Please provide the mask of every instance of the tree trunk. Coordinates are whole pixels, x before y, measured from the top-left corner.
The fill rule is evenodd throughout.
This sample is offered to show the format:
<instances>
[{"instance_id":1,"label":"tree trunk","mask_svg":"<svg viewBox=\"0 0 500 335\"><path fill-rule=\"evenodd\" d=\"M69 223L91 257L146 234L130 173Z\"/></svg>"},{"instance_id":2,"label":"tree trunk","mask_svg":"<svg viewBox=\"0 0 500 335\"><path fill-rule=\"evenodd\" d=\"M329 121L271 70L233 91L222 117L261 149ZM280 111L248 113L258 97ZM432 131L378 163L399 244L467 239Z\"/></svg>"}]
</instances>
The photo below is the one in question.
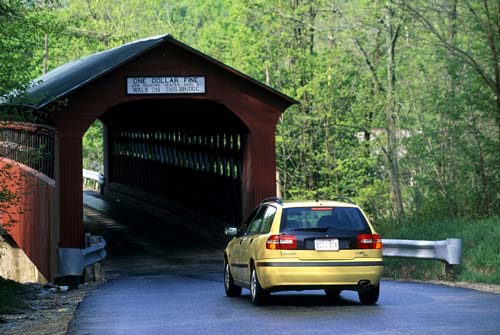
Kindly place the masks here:
<instances>
[{"instance_id":1,"label":"tree trunk","mask_svg":"<svg viewBox=\"0 0 500 335\"><path fill-rule=\"evenodd\" d=\"M387 76L387 83L385 111L386 121L387 143L386 156L387 154L391 187L391 195L395 218L398 223L404 222L404 212L403 205L398 157L399 145L398 146L397 132L399 120L395 97L396 74L395 71L395 46L399 32L399 27L395 27L394 22L394 12L389 3L385 10L386 40Z\"/></svg>"},{"instance_id":2,"label":"tree trunk","mask_svg":"<svg viewBox=\"0 0 500 335\"><path fill-rule=\"evenodd\" d=\"M487 30L488 42L490 49L491 53L492 65L494 69L494 83L495 87L496 107L497 116L498 138L500 141L500 65L498 51L499 53L499 48L498 43L500 39L500 0L497 5L498 7L497 20L495 26L491 20L491 13L488 4L488 0L483 0L483 4L486 16Z\"/></svg>"},{"instance_id":3,"label":"tree trunk","mask_svg":"<svg viewBox=\"0 0 500 335\"><path fill-rule=\"evenodd\" d=\"M443 108L440 114L441 122L441 133L443 137L441 140L442 151L441 162L442 171L441 175L443 179L441 185L443 185L443 193L446 194L444 201L447 203L448 215L452 218L456 213L456 208L458 208L457 197L451 185L455 184L457 172L458 168L453 148L457 142L456 136L460 136L453 130L456 125L456 118L458 113L457 98L456 90L458 85L458 78L457 74L459 65L452 49L446 49L447 65L447 86L446 108ZM448 13L448 30L446 38L448 44L455 48L457 44L456 38L457 34L457 0L452 0L446 3L449 4Z\"/></svg>"}]
</instances>

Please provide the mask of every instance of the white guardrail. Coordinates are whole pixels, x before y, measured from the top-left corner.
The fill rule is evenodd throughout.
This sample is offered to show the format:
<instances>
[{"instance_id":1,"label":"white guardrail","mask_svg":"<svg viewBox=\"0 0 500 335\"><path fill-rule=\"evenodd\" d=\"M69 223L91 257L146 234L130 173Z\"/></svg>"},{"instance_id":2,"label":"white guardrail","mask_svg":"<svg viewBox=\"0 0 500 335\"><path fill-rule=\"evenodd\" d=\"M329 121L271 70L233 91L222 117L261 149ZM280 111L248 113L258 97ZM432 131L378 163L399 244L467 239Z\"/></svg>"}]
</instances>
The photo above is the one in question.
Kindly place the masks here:
<instances>
[{"instance_id":1,"label":"white guardrail","mask_svg":"<svg viewBox=\"0 0 500 335\"><path fill-rule=\"evenodd\" d=\"M82 169L83 177L94 181L101 185L104 184L105 180L104 175L101 173L89 170Z\"/></svg>"},{"instance_id":2,"label":"white guardrail","mask_svg":"<svg viewBox=\"0 0 500 335\"><path fill-rule=\"evenodd\" d=\"M456 238L439 241L427 241L409 240L387 239L382 239L383 247L383 257L389 257L414 258L440 260L445 262L450 265L460 265L462 261L462 239L457 239Z\"/></svg>"},{"instance_id":3,"label":"white guardrail","mask_svg":"<svg viewBox=\"0 0 500 335\"><path fill-rule=\"evenodd\" d=\"M92 183L94 192L95 191L99 191L102 195L103 191L103 187L105 182L105 178L103 174L98 172L83 169L82 171L83 175L84 182L84 186L87 185L88 180Z\"/></svg>"},{"instance_id":4,"label":"white guardrail","mask_svg":"<svg viewBox=\"0 0 500 335\"><path fill-rule=\"evenodd\" d=\"M106 245L106 241L100 236L93 236L89 234L86 234L86 242L87 246L85 249L75 248L58 248L58 276L78 276L82 275L85 268L104 260L107 254L105 249Z\"/></svg>"}]
</instances>

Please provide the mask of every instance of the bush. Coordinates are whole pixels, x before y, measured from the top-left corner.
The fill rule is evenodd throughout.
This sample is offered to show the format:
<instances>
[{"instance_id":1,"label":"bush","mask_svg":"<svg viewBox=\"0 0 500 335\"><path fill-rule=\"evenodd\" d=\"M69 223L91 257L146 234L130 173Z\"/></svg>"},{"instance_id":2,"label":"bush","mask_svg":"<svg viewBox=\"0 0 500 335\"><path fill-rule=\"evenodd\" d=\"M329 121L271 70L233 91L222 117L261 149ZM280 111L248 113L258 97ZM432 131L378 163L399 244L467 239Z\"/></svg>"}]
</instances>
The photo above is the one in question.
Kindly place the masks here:
<instances>
[{"instance_id":1,"label":"bush","mask_svg":"<svg viewBox=\"0 0 500 335\"><path fill-rule=\"evenodd\" d=\"M0 278L0 314L12 313L27 306L23 299L21 297L26 291L25 286L11 280L7 280L1 277Z\"/></svg>"}]
</instances>

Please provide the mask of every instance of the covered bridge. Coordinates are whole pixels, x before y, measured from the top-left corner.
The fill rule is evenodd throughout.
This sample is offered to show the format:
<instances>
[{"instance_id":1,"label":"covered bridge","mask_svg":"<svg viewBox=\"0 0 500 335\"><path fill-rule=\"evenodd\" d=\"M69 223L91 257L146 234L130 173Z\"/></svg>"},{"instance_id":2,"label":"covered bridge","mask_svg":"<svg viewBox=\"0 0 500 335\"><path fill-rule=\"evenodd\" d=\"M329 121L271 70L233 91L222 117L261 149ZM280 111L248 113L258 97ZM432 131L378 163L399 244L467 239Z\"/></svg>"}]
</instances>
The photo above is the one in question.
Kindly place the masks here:
<instances>
[{"instance_id":1,"label":"covered bridge","mask_svg":"<svg viewBox=\"0 0 500 335\"><path fill-rule=\"evenodd\" d=\"M193 220L202 218L218 231L226 224L238 224L262 198L276 195L275 127L282 112L296 101L180 42L168 34L137 41L66 64L44 75L22 96L5 100L2 107L11 118L0 125L1 168L10 166L11 176L4 176L3 184L20 191L19 206L11 206L10 215L17 222L9 229L10 234L48 281L67 274L58 271L62 250L84 248L82 189L82 137L91 124L99 118L104 126L104 155L105 195L146 202L150 205L187 215ZM28 115L29 122L16 120L19 115ZM9 218L5 212L1 217L4 224ZM19 183L6 182L10 179Z\"/></svg>"}]
</instances>

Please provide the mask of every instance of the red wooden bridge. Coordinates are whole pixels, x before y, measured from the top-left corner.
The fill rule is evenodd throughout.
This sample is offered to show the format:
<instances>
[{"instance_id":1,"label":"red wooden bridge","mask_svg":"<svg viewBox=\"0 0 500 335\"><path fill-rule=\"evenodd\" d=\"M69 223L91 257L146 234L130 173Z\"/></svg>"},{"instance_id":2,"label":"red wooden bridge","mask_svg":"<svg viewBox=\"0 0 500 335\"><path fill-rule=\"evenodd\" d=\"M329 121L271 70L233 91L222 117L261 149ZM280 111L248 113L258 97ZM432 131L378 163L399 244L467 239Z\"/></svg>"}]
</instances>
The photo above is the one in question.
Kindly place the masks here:
<instances>
[{"instance_id":1,"label":"red wooden bridge","mask_svg":"<svg viewBox=\"0 0 500 335\"><path fill-rule=\"evenodd\" d=\"M3 185L19 194L18 202L0 216L3 224L12 219L16 220L8 232L49 282L68 273L60 273L61 251L84 248L84 237L82 193L82 137L91 124L99 119L104 125L104 173L106 180L103 196L145 203L149 206L175 212L192 220L204 221L219 230L227 223L238 224L262 198L276 195L275 129L279 116L296 101L180 42L169 35L137 41L66 64L48 73L23 95L4 99L0 107L12 118L0 124L0 169L10 172L1 176Z\"/></svg>"}]
</instances>

